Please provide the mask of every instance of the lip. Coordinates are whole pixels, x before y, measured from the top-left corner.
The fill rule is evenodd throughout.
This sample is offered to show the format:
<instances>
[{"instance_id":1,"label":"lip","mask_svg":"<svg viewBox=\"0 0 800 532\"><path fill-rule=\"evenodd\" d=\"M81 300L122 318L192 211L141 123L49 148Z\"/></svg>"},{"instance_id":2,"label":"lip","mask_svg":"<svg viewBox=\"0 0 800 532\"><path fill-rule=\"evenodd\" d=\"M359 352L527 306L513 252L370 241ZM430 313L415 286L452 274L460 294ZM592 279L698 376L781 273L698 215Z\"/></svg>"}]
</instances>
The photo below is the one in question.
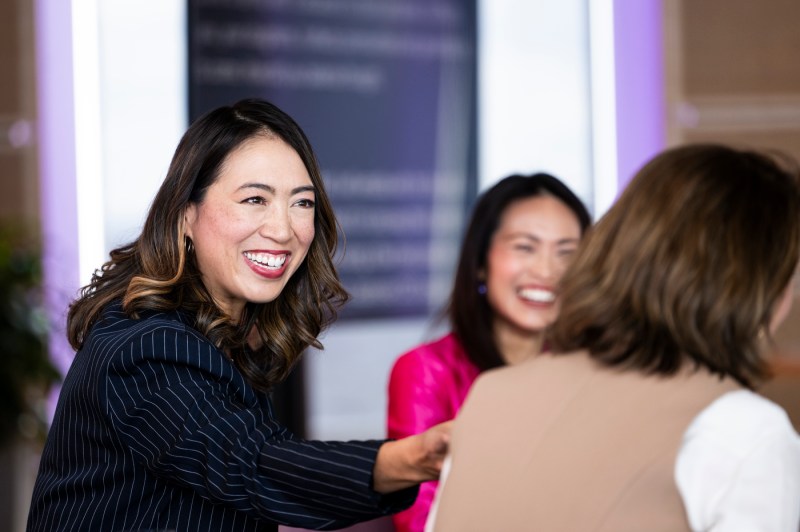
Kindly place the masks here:
<instances>
[{"instance_id":1,"label":"lip","mask_svg":"<svg viewBox=\"0 0 800 532\"><path fill-rule=\"evenodd\" d=\"M517 296L522 303L528 306L539 308L551 308L557 302L557 293L555 287L546 285L526 285L521 287L517 291ZM551 301L535 301L522 296L521 292L526 290L531 290L551 292L551 293L556 294L556 298Z\"/></svg>"},{"instance_id":2,"label":"lip","mask_svg":"<svg viewBox=\"0 0 800 532\"><path fill-rule=\"evenodd\" d=\"M281 267L277 268L270 268L259 264L249 259L242 252L242 258L247 265L253 272L262 277L268 279L277 279L283 276L288 267L291 256L291 252L284 250L246 250L247 253L259 254L260 253L275 255L284 255L287 257Z\"/></svg>"}]
</instances>

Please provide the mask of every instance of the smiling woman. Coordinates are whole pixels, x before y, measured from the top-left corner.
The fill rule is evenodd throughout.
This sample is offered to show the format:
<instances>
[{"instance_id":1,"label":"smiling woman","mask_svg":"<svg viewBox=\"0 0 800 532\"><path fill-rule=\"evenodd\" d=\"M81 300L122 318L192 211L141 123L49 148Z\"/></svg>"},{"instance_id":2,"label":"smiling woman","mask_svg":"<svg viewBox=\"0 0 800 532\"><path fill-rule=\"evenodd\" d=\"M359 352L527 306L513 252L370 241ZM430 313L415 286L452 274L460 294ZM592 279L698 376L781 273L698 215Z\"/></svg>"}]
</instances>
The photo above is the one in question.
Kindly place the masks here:
<instances>
[{"instance_id":1,"label":"smiling woman","mask_svg":"<svg viewBox=\"0 0 800 532\"><path fill-rule=\"evenodd\" d=\"M421 435L395 441L321 442L299 440L274 420L268 391L287 376L307 346L321 347L317 337L347 298L332 262L337 243L337 225L310 143L295 121L269 102L246 100L209 112L191 125L179 144L166 177L153 202L139 238L115 251L69 308L68 336L77 353L64 383L34 489L27 530L277 530L278 524L317 529L339 528L403 509L415 499L417 483L438 477L449 434L449 424L440 425Z\"/></svg>"},{"instance_id":2,"label":"smiling woman","mask_svg":"<svg viewBox=\"0 0 800 532\"><path fill-rule=\"evenodd\" d=\"M248 140L230 154L217 179L207 190L201 202L190 203L186 211L186 235L194 248L204 283L218 307L234 320L238 320L247 302L267 303L276 299L292 276L304 261L314 237L314 217L315 194L311 178L297 152L279 138L264 135Z\"/></svg>"},{"instance_id":3,"label":"smiling woman","mask_svg":"<svg viewBox=\"0 0 800 532\"><path fill-rule=\"evenodd\" d=\"M389 380L388 435L395 438L416 434L455 417L471 385L480 372L508 364L513 364L542 351L543 330L556 318L558 307L558 283L590 222L589 213L575 194L558 179L548 174L539 173L530 176L512 175L500 181L482 195L477 202L464 238L447 312L453 332L437 340L417 347L400 356L395 363ZM412 508L393 517L397 532L422 531L436 488L436 482L426 482L420 489L420 495Z\"/></svg>"},{"instance_id":4,"label":"smiling woman","mask_svg":"<svg viewBox=\"0 0 800 532\"><path fill-rule=\"evenodd\" d=\"M479 271L479 277L485 287L487 303L494 315L492 331L504 362L513 363L541 350L542 331L555 320L557 313L557 285L580 241L582 233L581 223L576 213L561 200L549 193L513 201L503 213L498 226L490 242L483 267Z\"/></svg>"}]
</instances>

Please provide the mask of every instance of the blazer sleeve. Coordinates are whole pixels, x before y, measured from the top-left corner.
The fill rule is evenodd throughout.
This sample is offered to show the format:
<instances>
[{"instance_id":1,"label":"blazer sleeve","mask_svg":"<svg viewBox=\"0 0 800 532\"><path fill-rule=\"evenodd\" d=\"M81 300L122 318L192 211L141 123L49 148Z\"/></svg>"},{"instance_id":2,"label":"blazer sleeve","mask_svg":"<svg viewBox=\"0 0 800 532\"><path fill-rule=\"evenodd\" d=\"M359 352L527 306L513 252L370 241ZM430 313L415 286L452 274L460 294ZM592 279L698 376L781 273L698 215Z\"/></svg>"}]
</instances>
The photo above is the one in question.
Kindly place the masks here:
<instances>
[{"instance_id":1,"label":"blazer sleeve","mask_svg":"<svg viewBox=\"0 0 800 532\"><path fill-rule=\"evenodd\" d=\"M152 474L191 489L210 501L288 526L319 529L339 528L397 511L412 503L418 489L412 488L384 496L372 490L372 473L378 449L384 441L319 442L299 440L274 420L268 398L252 389L220 352L203 337L179 323L146 327L117 347L100 395L109 426Z\"/></svg>"}]
</instances>

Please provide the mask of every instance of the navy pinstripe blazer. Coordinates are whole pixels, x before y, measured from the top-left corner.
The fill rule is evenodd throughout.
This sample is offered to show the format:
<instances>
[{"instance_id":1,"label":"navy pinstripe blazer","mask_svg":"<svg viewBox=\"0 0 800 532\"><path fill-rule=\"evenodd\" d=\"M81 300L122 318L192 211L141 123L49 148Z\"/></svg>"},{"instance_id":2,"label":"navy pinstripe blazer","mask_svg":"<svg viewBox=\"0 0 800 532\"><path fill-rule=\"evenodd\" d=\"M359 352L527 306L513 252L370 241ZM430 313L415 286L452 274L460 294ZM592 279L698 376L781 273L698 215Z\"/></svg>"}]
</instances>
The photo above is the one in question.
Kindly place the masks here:
<instances>
[{"instance_id":1,"label":"navy pinstripe blazer","mask_svg":"<svg viewBox=\"0 0 800 532\"><path fill-rule=\"evenodd\" d=\"M116 304L110 306L92 329L65 378L54 419L43 453L28 520L28 531L207 530L277 530L278 524L317 529L336 529L403 509L414 501L416 487L383 497L371 489L372 471L380 441L350 442L300 441L274 420L268 396L253 389L239 372L207 339L191 327L192 319L182 312L144 314L140 320L129 319Z\"/></svg>"}]
</instances>

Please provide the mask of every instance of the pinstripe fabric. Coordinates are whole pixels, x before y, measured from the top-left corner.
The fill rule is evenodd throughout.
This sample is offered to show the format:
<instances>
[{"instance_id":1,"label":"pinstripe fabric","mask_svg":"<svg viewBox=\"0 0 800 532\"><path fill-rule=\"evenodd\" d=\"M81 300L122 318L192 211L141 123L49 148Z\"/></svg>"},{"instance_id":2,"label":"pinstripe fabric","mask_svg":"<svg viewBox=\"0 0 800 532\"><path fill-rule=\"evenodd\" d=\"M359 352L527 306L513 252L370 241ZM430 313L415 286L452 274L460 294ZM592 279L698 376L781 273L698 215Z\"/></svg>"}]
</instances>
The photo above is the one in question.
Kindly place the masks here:
<instances>
[{"instance_id":1,"label":"pinstripe fabric","mask_svg":"<svg viewBox=\"0 0 800 532\"><path fill-rule=\"evenodd\" d=\"M380 441L352 442L316 442L299 440L273 419L268 397L254 390L220 352L189 325L190 317L180 313L150 313L137 320L126 318L118 304L110 306L92 330L66 376L37 477L28 522L28 531L121 530L277 530L277 524L316 529L338 528L400 510L414 501L416 488L383 497L371 489L371 475Z\"/></svg>"}]
</instances>

